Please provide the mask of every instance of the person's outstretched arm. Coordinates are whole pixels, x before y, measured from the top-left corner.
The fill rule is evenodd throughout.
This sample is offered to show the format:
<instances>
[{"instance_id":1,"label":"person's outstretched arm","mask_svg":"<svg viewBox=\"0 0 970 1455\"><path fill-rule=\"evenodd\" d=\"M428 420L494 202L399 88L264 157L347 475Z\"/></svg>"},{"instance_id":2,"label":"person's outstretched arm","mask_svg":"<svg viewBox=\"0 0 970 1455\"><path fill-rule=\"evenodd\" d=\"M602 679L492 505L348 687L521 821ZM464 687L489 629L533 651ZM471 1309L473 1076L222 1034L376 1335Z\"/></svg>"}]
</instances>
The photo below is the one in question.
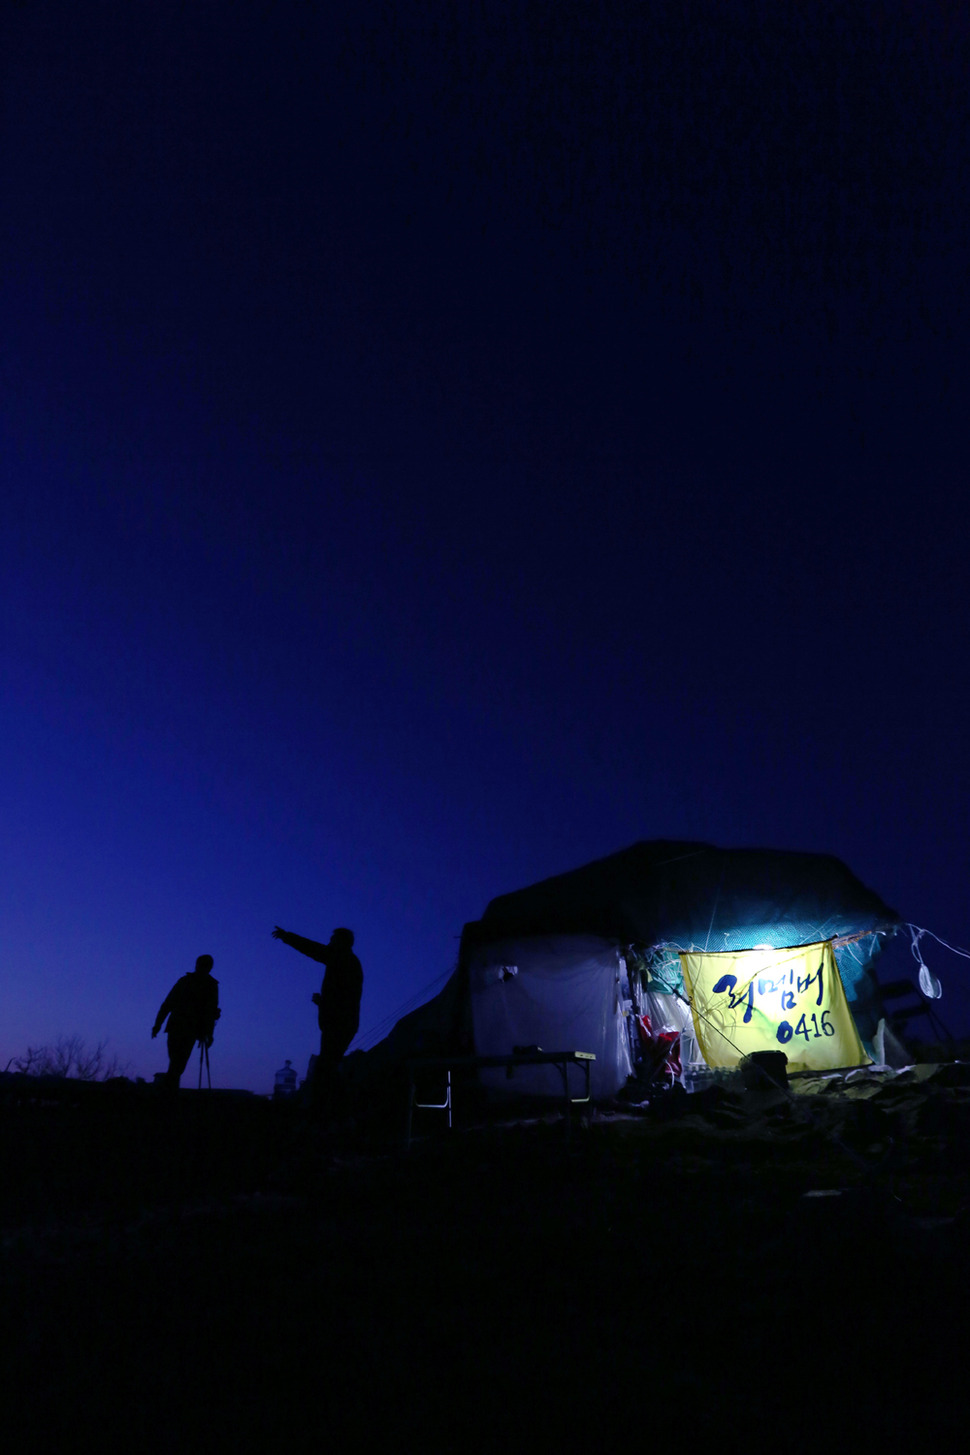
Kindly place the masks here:
<instances>
[{"instance_id":1,"label":"person's outstretched arm","mask_svg":"<svg viewBox=\"0 0 970 1455\"><path fill-rule=\"evenodd\" d=\"M154 1023L151 1034L153 1039L157 1036L163 1024L171 1009L172 992L170 992L163 1002L159 1010Z\"/></svg>"},{"instance_id":2,"label":"person's outstretched arm","mask_svg":"<svg viewBox=\"0 0 970 1455\"><path fill-rule=\"evenodd\" d=\"M277 926L272 933L272 937L278 939L296 949L321 964L327 965L327 946L296 934L284 930Z\"/></svg>"}]
</instances>

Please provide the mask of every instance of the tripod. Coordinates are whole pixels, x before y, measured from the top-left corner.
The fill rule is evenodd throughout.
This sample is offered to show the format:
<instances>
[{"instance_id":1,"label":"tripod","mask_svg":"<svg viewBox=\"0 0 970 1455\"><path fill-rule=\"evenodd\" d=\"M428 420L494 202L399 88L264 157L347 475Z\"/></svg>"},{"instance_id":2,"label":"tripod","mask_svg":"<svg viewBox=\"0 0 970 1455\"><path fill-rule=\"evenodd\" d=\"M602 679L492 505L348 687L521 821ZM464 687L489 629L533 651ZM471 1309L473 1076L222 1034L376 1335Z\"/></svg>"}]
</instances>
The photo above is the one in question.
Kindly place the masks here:
<instances>
[{"instance_id":1,"label":"tripod","mask_svg":"<svg viewBox=\"0 0 970 1455\"><path fill-rule=\"evenodd\" d=\"M199 1040L200 1053L199 1070L198 1088L200 1091L202 1087L202 1083L203 1061L204 1063L208 1078L208 1089L211 1089L211 1069L209 1059L209 1050L207 1041L204 1039Z\"/></svg>"}]
</instances>

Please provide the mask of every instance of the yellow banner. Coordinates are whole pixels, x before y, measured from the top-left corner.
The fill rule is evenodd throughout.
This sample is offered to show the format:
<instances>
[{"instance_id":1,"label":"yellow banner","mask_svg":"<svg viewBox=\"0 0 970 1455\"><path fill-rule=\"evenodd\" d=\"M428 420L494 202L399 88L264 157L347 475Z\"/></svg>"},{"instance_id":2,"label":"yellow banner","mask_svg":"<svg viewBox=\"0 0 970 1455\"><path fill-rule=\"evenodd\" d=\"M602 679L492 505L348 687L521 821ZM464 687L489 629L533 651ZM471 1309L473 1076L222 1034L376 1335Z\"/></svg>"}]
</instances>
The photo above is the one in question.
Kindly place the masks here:
<instances>
[{"instance_id":1,"label":"yellow banner","mask_svg":"<svg viewBox=\"0 0 970 1455\"><path fill-rule=\"evenodd\" d=\"M756 1051L785 1051L789 1071L824 1070L869 1064L845 997L830 941L795 948L712 953L682 953L680 957L698 1043L707 1064L717 1067L736 1067L741 1057Z\"/></svg>"}]
</instances>

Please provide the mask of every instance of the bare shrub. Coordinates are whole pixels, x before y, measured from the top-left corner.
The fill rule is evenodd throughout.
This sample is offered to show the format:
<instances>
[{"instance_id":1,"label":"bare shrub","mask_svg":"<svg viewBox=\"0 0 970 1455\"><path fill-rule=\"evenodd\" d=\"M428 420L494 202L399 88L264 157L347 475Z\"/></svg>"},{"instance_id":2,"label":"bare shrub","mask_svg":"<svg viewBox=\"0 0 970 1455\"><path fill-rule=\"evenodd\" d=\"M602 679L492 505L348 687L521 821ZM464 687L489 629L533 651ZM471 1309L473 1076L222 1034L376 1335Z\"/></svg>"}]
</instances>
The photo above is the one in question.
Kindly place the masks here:
<instances>
[{"instance_id":1,"label":"bare shrub","mask_svg":"<svg viewBox=\"0 0 970 1455\"><path fill-rule=\"evenodd\" d=\"M60 1037L54 1046L28 1047L23 1056L12 1058L7 1067L22 1074L76 1079L84 1081L104 1081L111 1078L127 1075L131 1063L121 1063L116 1056L108 1056L106 1040L89 1049L82 1037L75 1035Z\"/></svg>"}]
</instances>

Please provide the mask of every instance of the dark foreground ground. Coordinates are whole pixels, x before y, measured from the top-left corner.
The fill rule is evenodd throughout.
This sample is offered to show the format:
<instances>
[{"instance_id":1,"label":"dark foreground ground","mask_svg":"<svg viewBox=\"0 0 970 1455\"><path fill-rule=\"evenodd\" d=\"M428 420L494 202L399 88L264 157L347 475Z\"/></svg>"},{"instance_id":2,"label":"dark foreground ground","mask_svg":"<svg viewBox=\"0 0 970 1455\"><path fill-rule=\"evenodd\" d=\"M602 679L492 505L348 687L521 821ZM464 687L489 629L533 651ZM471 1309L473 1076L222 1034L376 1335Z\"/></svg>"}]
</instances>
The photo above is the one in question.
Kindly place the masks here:
<instances>
[{"instance_id":1,"label":"dark foreground ground","mask_svg":"<svg viewBox=\"0 0 970 1455\"><path fill-rule=\"evenodd\" d=\"M793 1099L718 1088L635 1115L596 1114L566 1139L561 1119L525 1118L424 1137L407 1154L377 1121L325 1135L291 1106L203 1093L170 1106L117 1089L81 1103L7 1100L0 1110L4 1402L0 1418L6 1448L141 1450L424 1449L439 1451L720 1447L840 1449L887 1438L899 1449L950 1438L963 1422L970 1216L970 1067L958 1065L841 1095L833 1088Z\"/></svg>"}]
</instances>

